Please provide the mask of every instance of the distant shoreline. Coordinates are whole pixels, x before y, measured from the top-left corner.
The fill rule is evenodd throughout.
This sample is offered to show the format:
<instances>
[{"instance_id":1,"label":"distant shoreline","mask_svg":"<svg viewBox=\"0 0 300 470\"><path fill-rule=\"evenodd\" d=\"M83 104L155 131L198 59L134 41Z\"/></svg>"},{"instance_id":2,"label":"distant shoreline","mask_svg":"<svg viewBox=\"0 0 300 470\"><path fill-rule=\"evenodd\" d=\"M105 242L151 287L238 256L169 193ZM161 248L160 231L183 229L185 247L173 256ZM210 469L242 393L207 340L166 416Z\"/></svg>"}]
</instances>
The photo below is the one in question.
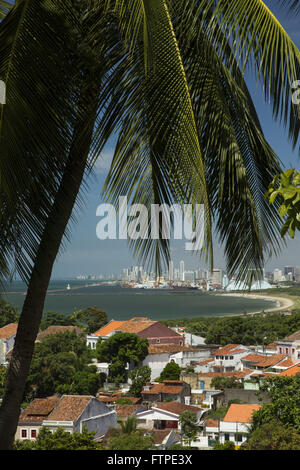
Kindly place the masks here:
<instances>
[{"instance_id":1,"label":"distant shoreline","mask_svg":"<svg viewBox=\"0 0 300 470\"><path fill-rule=\"evenodd\" d=\"M221 293L223 294L218 294L216 295L226 296L237 297L257 299L268 300L266 301L272 300L276 302L277 306L272 308L266 309L262 310L267 313L280 311L285 310L290 308L294 306L294 301L291 299L284 297L280 297L270 296L265 294L231 293ZM263 311L259 311L255 312L251 312L247 313L247 315L251 315L255 314L260 313Z\"/></svg>"}]
</instances>

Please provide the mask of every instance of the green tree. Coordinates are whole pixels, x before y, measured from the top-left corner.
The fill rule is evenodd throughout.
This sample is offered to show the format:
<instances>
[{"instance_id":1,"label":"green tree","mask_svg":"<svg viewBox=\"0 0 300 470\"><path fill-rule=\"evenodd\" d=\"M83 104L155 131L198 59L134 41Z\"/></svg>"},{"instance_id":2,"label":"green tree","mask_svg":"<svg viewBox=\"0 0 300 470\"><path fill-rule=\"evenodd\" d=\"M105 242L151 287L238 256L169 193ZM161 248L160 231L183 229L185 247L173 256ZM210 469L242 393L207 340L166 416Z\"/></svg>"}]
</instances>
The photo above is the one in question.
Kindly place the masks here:
<instances>
[{"instance_id":1,"label":"green tree","mask_svg":"<svg viewBox=\"0 0 300 470\"><path fill-rule=\"evenodd\" d=\"M270 207L264 196L271 178L281 171L279 160L265 139L243 75L248 65L257 73L276 117L282 117L295 146L298 138L298 108L287 106L299 65L299 52L283 28L263 1L232 0L229 8L226 0L175 1L99 0L76 2L68 0L22 0L7 2L0 0L0 76L5 78L7 89L7 104L1 106L0 138L1 152L1 234L0 267L3 275L9 275L11 263L28 285L0 412L0 445L4 448L11 446L17 423L21 401L53 267L78 202L81 187L108 139L117 131L117 145L108 179L103 190L106 199L114 204L120 195L129 194L132 200L146 205L177 202L204 205L206 214L204 254L212 262L212 242L211 227L213 222L224 245L229 272L243 276L261 274L265 263L265 255L280 248L281 242L276 235L280 228L276 207ZM169 256L169 241L162 237L158 239L138 239L133 247L137 256L155 261L157 272Z\"/></svg>"},{"instance_id":2,"label":"green tree","mask_svg":"<svg viewBox=\"0 0 300 470\"><path fill-rule=\"evenodd\" d=\"M110 363L109 370L109 378L116 383L126 382L127 378L126 367L129 362L135 364L145 359L148 353L148 340L144 338L139 338L136 334L130 333L117 333L99 344L97 342L96 353L99 361Z\"/></svg>"},{"instance_id":3,"label":"green tree","mask_svg":"<svg viewBox=\"0 0 300 470\"><path fill-rule=\"evenodd\" d=\"M74 321L79 322L85 325L87 334L93 333L109 322L108 321L106 312L94 306L92 306L74 313L71 317Z\"/></svg>"},{"instance_id":4,"label":"green tree","mask_svg":"<svg viewBox=\"0 0 300 470\"><path fill-rule=\"evenodd\" d=\"M77 325L77 322L72 319L71 315L65 315L60 313L54 312L46 312L43 316L43 317L40 324L40 328L42 331L49 327L50 326L55 325L64 326L68 326L72 325L73 326Z\"/></svg>"},{"instance_id":5,"label":"green tree","mask_svg":"<svg viewBox=\"0 0 300 470\"><path fill-rule=\"evenodd\" d=\"M84 425L82 433L75 433L71 434L60 428L56 431L52 433L48 428L42 427L35 441L27 442L29 441L17 441L14 445L14 450L87 450L99 450L103 448L94 440L95 432L88 432L86 427Z\"/></svg>"},{"instance_id":6,"label":"green tree","mask_svg":"<svg viewBox=\"0 0 300 470\"><path fill-rule=\"evenodd\" d=\"M216 389L221 389L221 390L229 388L243 388L243 384L239 381L237 377L233 376L234 377L214 377L211 381L211 386Z\"/></svg>"},{"instance_id":7,"label":"green tree","mask_svg":"<svg viewBox=\"0 0 300 470\"><path fill-rule=\"evenodd\" d=\"M0 366L0 400L2 397L4 392L5 386L6 376L7 372L7 368L4 366Z\"/></svg>"},{"instance_id":8,"label":"green tree","mask_svg":"<svg viewBox=\"0 0 300 470\"><path fill-rule=\"evenodd\" d=\"M196 440L198 432L200 431L200 427L197 423L197 419L195 415L191 412L189 411L185 411L179 415L179 421L181 428L182 440L190 446L191 442L194 440Z\"/></svg>"},{"instance_id":9,"label":"green tree","mask_svg":"<svg viewBox=\"0 0 300 470\"><path fill-rule=\"evenodd\" d=\"M10 323L17 323L19 318L18 310L14 307L4 299L0 299L0 328Z\"/></svg>"},{"instance_id":10,"label":"green tree","mask_svg":"<svg viewBox=\"0 0 300 470\"><path fill-rule=\"evenodd\" d=\"M300 433L300 396L299 392L300 384L300 373L294 377L287 376L271 377L265 379L261 385L260 389L267 392L271 398L271 402L263 405L260 409L254 412L253 417L253 430L267 423L276 421L284 426L293 428L296 432Z\"/></svg>"},{"instance_id":11,"label":"green tree","mask_svg":"<svg viewBox=\"0 0 300 470\"><path fill-rule=\"evenodd\" d=\"M251 433L249 438L246 444L243 444L242 449L245 450L300 450L300 434L294 429L288 426L288 427L282 424L277 421L271 421L268 423L263 424L257 428Z\"/></svg>"},{"instance_id":12,"label":"green tree","mask_svg":"<svg viewBox=\"0 0 300 470\"><path fill-rule=\"evenodd\" d=\"M55 393L78 394L88 394L95 395L97 391L101 386L103 377L100 377L95 366L89 366L89 350L86 344L85 337L77 335L75 331L71 332L67 331L65 332L46 336L42 342L36 344L31 365L26 384L25 393L25 398L30 399L36 397L43 397L51 395Z\"/></svg>"},{"instance_id":13,"label":"green tree","mask_svg":"<svg viewBox=\"0 0 300 470\"><path fill-rule=\"evenodd\" d=\"M277 421L272 421L262 424L253 431L247 441L242 447L243 450L300 450L300 433L296 431L296 430Z\"/></svg>"},{"instance_id":14,"label":"green tree","mask_svg":"<svg viewBox=\"0 0 300 470\"><path fill-rule=\"evenodd\" d=\"M215 444L214 449L215 450L228 450L230 451L235 450L235 443L231 441L228 441L224 443L223 444L218 442Z\"/></svg>"},{"instance_id":15,"label":"green tree","mask_svg":"<svg viewBox=\"0 0 300 470\"><path fill-rule=\"evenodd\" d=\"M281 232L282 237L288 232L291 238L294 238L296 230L300 230L300 172L293 169L289 169L283 173L276 175L270 184L267 194L270 204L273 204L276 199L278 199L280 204L278 210L280 215L284 220Z\"/></svg>"},{"instance_id":16,"label":"green tree","mask_svg":"<svg viewBox=\"0 0 300 470\"><path fill-rule=\"evenodd\" d=\"M164 368L160 375L160 381L169 380L179 380L180 378L181 369L179 365L177 363L173 362L169 362Z\"/></svg>"},{"instance_id":17,"label":"green tree","mask_svg":"<svg viewBox=\"0 0 300 470\"><path fill-rule=\"evenodd\" d=\"M132 381L130 388L128 393L133 396L137 397L141 396L141 392L146 384L146 383L150 381L151 375L151 370L149 366L141 366L134 369L129 373L129 377Z\"/></svg>"},{"instance_id":18,"label":"green tree","mask_svg":"<svg viewBox=\"0 0 300 470\"><path fill-rule=\"evenodd\" d=\"M144 435L144 432L140 431L136 431L129 433L124 433L117 435L119 436L114 436L109 439L108 446L108 450L150 450L154 448L154 440L152 436L148 435Z\"/></svg>"}]
</instances>

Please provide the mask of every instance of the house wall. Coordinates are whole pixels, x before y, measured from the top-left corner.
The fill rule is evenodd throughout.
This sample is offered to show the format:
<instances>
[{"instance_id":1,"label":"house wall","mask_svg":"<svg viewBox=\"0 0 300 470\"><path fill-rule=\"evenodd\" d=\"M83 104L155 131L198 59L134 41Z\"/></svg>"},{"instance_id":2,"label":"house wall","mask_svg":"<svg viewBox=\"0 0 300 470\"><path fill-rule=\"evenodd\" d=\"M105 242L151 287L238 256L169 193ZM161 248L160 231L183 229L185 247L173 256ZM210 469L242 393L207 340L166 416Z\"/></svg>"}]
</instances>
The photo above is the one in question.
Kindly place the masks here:
<instances>
[{"instance_id":1,"label":"house wall","mask_svg":"<svg viewBox=\"0 0 300 470\"><path fill-rule=\"evenodd\" d=\"M89 403L79 418L74 424L74 432L81 432L82 428L86 426L89 432L96 431L97 435L104 435L110 427L117 427L117 416L116 411L108 407L97 399L93 398Z\"/></svg>"},{"instance_id":2,"label":"house wall","mask_svg":"<svg viewBox=\"0 0 300 470\"><path fill-rule=\"evenodd\" d=\"M15 440L27 440L25 439L31 440L35 440L35 438L32 432L35 432L37 437L41 428L40 422L39 424L35 424L25 425L27 424L22 425L22 424L17 426L16 432L15 435ZM22 437L22 431L25 430L26 432L26 437Z\"/></svg>"},{"instance_id":3,"label":"house wall","mask_svg":"<svg viewBox=\"0 0 300 470\"><path fill-rule=\"evenodd\" d=\"M146 365L150 367L151 371L151 381L160 376L161 373L164 368L170 361L170 354L168 353L164 353L160 354L150 354L144 359L140 365Z\"/></svg>"}]
</instances>

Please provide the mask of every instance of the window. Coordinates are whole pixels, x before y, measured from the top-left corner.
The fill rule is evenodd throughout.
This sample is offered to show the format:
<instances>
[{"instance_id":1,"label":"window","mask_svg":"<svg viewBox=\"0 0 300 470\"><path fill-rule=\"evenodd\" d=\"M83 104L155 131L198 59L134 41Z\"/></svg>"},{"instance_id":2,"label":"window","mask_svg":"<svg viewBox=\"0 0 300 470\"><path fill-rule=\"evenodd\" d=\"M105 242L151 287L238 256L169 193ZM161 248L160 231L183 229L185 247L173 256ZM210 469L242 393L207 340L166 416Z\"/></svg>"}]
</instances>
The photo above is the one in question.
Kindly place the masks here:
<instances>
[{"instance_id":1,"label":"window","mask_svg":"<svg viewBox=\"0 0 300 470\"><path fill-rule=\"evenodd\" d=\"M36 439L37 435L37 430L36 429L32 429L31 432L31 437L32 439Z\"/></svg>"},{"instance_id":2,"label":"window","mask_svg":"<svg viewBox=\"0 0 300 470\"><path fill-rule=\"evenodd\" d=\"M27 429L22 429L21 432L21 438L23 439L27 439Z\"/></svg>"},{"instance_id":3,"label":"window","mask_svg":"<svg viewBox=\"0 0 300 470\"><path fill-rule=\"evenodd\" d=\"M236 442L238 442L238 443L242 442L242 434L241 433L237 433L235 437Z\"/></svg>"},{"instance_id":4,"label":"window","mask_svg":"<svg viewBox=\"0 0 300 470\"><path fill-rule=\"evenodd\" d=\"M225 433L224 438L225 436L225 441L229 441L230 439L230 435L227 433Z\"/></svg>"},{"instance_id":5,"label":"window","mask_svg":"<svg viewBox=\"0 0 300 470\"><path fill-rule=\"evenodd\" d=\"M160 343L160 339L156 339L156 343Z\"/></svg>"},{"instance_id":6,"label":"window","mask_svg":"<svg viewBox=\"0 0 300 470\"><path fill-rule=\"evenodd\" d=\"M286 348L286 354L288 354L288 348Z\"/></svg>"},{"instance_id":7,"label":"window","mask_svg":"<svg viewBox=\"0 0 300 470\"><path fill-rule=\"evenodd\" d=\"M183 341L179 341L179 345L182 346L183 345Z\"/></svg>"}]
</instances>

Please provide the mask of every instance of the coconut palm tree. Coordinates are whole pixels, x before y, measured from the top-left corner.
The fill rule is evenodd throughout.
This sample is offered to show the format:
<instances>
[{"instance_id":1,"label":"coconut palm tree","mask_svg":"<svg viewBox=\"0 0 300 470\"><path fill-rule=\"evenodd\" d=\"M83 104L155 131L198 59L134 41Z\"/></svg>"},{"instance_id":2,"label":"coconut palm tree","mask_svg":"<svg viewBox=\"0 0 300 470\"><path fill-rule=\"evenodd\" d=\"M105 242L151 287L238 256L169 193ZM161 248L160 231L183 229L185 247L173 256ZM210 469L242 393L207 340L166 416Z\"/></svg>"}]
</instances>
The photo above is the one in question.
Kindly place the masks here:
<instances>
[{"instance_id":1,"label":"coconut palm tree","mask_svg":"<svg viewBox=\"0 0 300 470\"><path fill-rule=\"evenodd\" d=\"M0 413L0 449L11 448L17 423L26 379L54 262L68 232L69 223L81 201L81 190L104 146L113 133L118 136L113 160L103 192L109 202L117 202L120 195L127 195L133 203L152 204L203 204L205 208L205 243L201 254L213 265L212 234L213 227L224 246L229 273L236 273L241 278L260 276L266 256L281 249L280 222L276 204L270 207L264 196L271 180L281 169L281 164L265 138L244 77L248 67L256 73L273 108L274 118L282 118L295 147L299 136L299 109L291 104L291 84L299 75L299 51L263 1L219 0L89 0L78 2L67 0L20 0L12 2L0 0L0 77L7 85L7 101L0 108L0 190L1 204L0 267L3 278L16 269L28 287L20 319ZM136 240L132 247L137 257L155 262L157 269L169 259L169 241L161 238ZM297 11L298 1L286 2Z\"/></svg>"}]
</instances>

